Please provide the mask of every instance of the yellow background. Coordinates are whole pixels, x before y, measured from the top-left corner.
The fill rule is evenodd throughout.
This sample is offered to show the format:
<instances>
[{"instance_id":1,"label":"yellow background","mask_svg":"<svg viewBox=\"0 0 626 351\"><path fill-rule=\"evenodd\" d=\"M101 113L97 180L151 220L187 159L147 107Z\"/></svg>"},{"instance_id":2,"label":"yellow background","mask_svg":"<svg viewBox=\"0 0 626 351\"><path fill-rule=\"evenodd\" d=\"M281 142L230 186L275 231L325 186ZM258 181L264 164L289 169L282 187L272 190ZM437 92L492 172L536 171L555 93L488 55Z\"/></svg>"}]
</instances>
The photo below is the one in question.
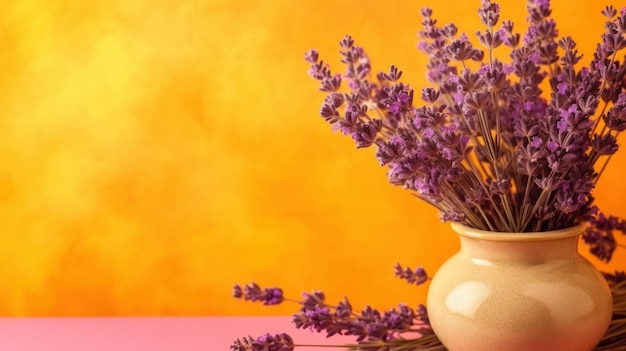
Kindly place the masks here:
<instances>
[{"instance_id":1,"label":"yellow background","mask_svg":"<svg viewBox=\"0 0 626 351\"><path fill-rule=\"evenodd\" d=\"M376 71L398 64L415 88L423 85L425 58L415 48L421 8L430 4L443 24L453 20L470 33L481 27L475 13L480 1L446 1L196 0L112 0L108 1L54 0L7 0L0 9L0 315L163 315L286 314L298 309L294 306L267 308L230 299L232 284L255 281L263 285L281 285L292 298L309 289L323 289L332 302L348 295L357 309L367 303L386 309L401 301L414 305L425 301L426 287L411 287L393 277L393 264L424 265L431 273L459 247L448 225L440 223L436 212L400 189L387 184L384 169L379 168L371 150L355 150L352 141L330 131L317 112L323 95L316 91L318 85L307 77L303 53L314 46L338 71L338 41L348 32L368 50ZM603 27L600 11L608 1L558 1L552 6L562 33L572 33L588 61ZM600 205L608 212L624 216L626 151L614 158L596 193ZM525 16L522 2L505 1L503 18L514 18L520 27Z\"/></svg>"}]
</instances>

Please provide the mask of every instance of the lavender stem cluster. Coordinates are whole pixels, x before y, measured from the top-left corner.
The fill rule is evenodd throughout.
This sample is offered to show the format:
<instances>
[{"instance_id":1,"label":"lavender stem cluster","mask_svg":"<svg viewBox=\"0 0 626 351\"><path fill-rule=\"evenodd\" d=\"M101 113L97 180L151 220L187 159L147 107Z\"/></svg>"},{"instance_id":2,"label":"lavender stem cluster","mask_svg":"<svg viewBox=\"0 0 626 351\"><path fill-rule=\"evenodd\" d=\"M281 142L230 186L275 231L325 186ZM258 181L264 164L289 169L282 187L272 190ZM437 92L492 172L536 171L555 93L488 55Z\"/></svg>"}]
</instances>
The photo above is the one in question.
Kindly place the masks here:
<instances>
[{"instance_id":1,"label":"lavender stem cluster","mask_svg":"<svg viewBox=\"0 0 626 351\"><path fill-rule=\"evenodd\" d=\"M358 148L374 146L379 163L389 169L387 175L391 184L401 186L438 209L443 221L457 221L478 229L507 232L545 231L563 228L592 217L593 198L592 191L611 157L618 150L617 137L626 127L626 71L623 52L626 47L626 9L619 12L610 5L601 12L606 17L605 32L589 63L583 66L574 40L568 36L560 37L547 0L529 0L527 6L529 27L524 34L517 33L511 21L501 21L499 4L484 0L478 12L485 29L475 33L481 48L477 48L466 34L460 34L455 24L438 25L430 8L422 10L422 28L418 48L428 55L427 78L431 84L416 95L411 86L401 81L402 72L395 66L372 77L370 60L362 47L356 45L352 37L346 36L340 43L341 62L345 65L345 73L334 73L314 49L306 53L305 58L310 64L309 74L320 82L320 90L327 93L319 113L334 129L352 137ZM510 62L502 62L493 52L503 47L509 48Z\"/></svg>"},{"instance_id":2,"label":"lavender stem cluster","mask_svg":"<svg viewBox=\"0 0 626 351\"><path fill-rule=\"evenodd\" d=\"M423 337L433 334L428 317L426 307L421 305L414 309L404 304L383 312L368 306L364 308L359 312L355 312L347 297L335 305L328 304L324 293L320 291L315 291L311 293L304 293L301 300L294 301L301 306L299 311L292 316L292 321L297 329L308 329L320 333L326 333L327 337L335 335L350 335L355 336L356 340L355 348L363 351L376 351L391 350L392 345L403 342L405 334L415 334ZM283 333L275 335L266 334L257 338L247 337L235 341L231 346L232 351L291 351L297 345L289 335ZM261 288L258 284L252 283L242 287L238 285L234 286L233 296L243 300L262 303L266 305L279 304L285 301L292 301L283 298L283 291L279 288ZM403 269L399 264L395 266L397 276L414 284L421 284L427 275L423 268L419 267L415 270ZM267 303L269 296L280 295L281 300L273 300L271 304Z\"/></svg>"}]
</instances>

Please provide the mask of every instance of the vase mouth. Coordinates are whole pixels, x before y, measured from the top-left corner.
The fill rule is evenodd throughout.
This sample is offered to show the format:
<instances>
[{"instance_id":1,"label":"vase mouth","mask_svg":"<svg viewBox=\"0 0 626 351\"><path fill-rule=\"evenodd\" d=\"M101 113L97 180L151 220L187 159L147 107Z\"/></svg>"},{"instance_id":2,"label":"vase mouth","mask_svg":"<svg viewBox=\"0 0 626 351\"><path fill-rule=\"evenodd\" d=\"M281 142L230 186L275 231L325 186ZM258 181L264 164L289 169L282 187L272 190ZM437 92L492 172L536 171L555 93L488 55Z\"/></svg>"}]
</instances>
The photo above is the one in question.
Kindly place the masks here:
<instances>
[{"instance_id":1,"label":"vase mouth","mask_svg":"<svg viewBox=\"0 0 626 351\"><path fill-rule=\"evenodd\" d=\"M556 230L540 232L497 232L478 229L467 226L457 222L452 222L451 226L454 231L461 236L478 239L493 241L522 241L526 242L531 241L540 241L560 239L578 236L584 232L587 226L585 223L580 223L570 227Z\"/></svg>"}]
</instances>

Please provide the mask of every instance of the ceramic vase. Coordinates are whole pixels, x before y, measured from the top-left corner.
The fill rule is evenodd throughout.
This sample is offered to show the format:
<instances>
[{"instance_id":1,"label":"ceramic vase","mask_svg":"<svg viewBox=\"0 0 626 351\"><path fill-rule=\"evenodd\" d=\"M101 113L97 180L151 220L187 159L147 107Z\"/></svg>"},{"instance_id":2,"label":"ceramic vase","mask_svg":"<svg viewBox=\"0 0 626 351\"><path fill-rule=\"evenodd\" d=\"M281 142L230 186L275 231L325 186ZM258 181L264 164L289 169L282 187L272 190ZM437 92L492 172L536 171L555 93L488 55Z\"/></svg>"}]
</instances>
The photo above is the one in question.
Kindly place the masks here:
<instances>
[{"instance_id":1,"label":"ceramic vase","mask_svg":"<svg viewBox=\"0 0 626 351\"><path fill-rule=\"evenodd\" d=\"M580 225L567 229L538 233L506 233L483 231L453 223L452 228L460 236L461 250L444 263L433 278L429 289L427 302L430 320L435 333L450 351L590 351L601 340L611 320L613 303L610 290L604 278L593 265L578 253L578 241L586 226Z\"/></svg>"}]
</instances>

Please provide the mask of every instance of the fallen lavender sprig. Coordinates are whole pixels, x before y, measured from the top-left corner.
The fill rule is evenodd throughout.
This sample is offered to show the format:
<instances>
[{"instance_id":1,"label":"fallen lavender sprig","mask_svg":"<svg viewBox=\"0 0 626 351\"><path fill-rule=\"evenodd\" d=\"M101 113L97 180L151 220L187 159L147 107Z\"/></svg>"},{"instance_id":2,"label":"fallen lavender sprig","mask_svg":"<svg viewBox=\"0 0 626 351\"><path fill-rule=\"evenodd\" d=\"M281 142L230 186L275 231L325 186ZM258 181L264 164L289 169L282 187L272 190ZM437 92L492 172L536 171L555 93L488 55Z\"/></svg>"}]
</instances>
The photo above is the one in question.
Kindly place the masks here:
<instances>
[{"instance_id":1,"label":"fallen lavender sprig","mask_svg":"<svg viewBox=\"0 0 626 351\"><path fill-rule=\"evenodd\" d=\"M426 338L421 342L431 342L436 339L433 334L428 318L426 307L420 304L415 310L404 304L390 310L381 312L367 305L360 313L356 313L346 297L336 305L327 304L324 293L320 291L315 291L311 293L304 293L302 300L285 299L281 288L267 288L263 289L255 282L242 287L235 284L233 296L247 301L260 302L266 305L277 304L285 301L298 303L301 307L298 313L292 315L292 321L297 329L309 329L320 333L325 332L327 337L335 335L355 335L356 344L349 347L366 351L390 350L403 345L408 342L406 336L411 334L414 338ZM294 347L303 345L294 344L292 339L283 334L270 337L266 334L257 339L245 338L237 340L230 348L235 351L262 350L261 346L271 344L277 350L289 350ZM415 271L405 270L398 264L394 269L404 272L399 277L414 284L422 278L414 278L414 271L420 277L427 277L426 273L423 268L418 267ZM280 300L271 300L268 296L281 296ZM268 299L275 303L267 304Z\"/></svg>"},{"instance_id":2,"label":"fallen lavender sprig","mask_svg":"<svg viewBox=\"0 0 626 351\"><path fill-rule=\"evenodd\" d=\"M420 266L413 270L408 268L404 268L398 263L394 266L395 272L395 276L406 281L410 284L420 285L425 283L431 279L426 272L424 268Z\"/></svg>"},{"instance_id":3,"label":"fallen lavender sprig","mask_svg":"<svg viewBox=\"0 0 626 351\"><path fill-rule=\"evenodd\" d=\"M242 298L247 301L257 302L258 301L262 302L265 305L276 305L282 303L284 299L282 290L278 288L269 288L261 289L260 286L255 283L247 284L243 289L239 285L235 285L233 295L236 298Z\"/></svg>"}]
</instances>

